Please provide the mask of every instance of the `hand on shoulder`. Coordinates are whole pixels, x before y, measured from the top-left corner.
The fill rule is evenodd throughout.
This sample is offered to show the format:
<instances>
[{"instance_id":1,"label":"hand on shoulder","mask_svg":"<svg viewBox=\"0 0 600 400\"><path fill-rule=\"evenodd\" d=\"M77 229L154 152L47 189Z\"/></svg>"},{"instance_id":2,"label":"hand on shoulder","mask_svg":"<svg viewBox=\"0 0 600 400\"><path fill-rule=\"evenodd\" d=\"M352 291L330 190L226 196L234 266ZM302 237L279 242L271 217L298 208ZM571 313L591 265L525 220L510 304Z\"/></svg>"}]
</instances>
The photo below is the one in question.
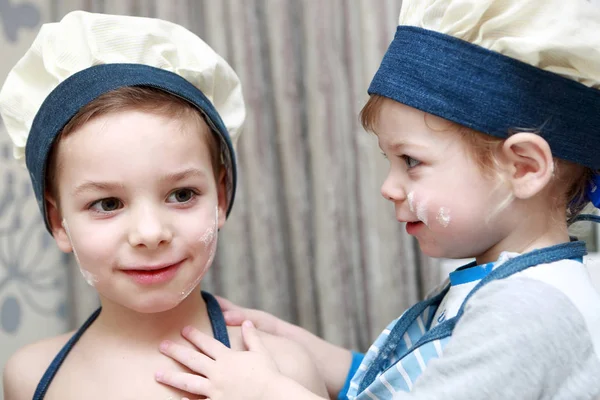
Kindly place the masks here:
<instances>
[{"instance_id":1,"label":"hand on shoulder","mask_svg":"<svg viewBox=\"0 0 600 400\"><path fill-rule=\"evenodd\" d=\"M297 382L314 393L324 397L328 396L325 383L312 358L308 352L303 346L289 339L258 331L260 337L265 347L272 356L281 373Z\"/></svg>"},{"instance_id":2,"label":"hand on shoulder","mask_svg":"<svg viewBox=\"0 0 600 400\"><path fill-rule=\"evenodd\" d=\"M326 387L322 376L308 351L300 344L288 338L257 330L257 334L266 349L275 362L281 374L297 382L314 393L327 397ZM233 349L242 351L246 350L242 337L242 331L240 327L233 327L229 326L228 329Z\"/></svg>"}]
</instances>

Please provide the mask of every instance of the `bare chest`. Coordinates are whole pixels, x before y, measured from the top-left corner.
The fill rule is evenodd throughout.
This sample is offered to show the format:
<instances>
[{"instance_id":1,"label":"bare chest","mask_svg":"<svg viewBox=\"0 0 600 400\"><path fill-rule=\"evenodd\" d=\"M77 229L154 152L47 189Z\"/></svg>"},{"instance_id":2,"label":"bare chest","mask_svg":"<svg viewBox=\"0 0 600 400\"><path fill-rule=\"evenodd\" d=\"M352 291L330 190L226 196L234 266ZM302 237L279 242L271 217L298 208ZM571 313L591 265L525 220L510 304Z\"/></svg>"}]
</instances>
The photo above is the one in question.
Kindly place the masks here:
<instances>
[{"instance_id":1,"label":"bare chest","mask_svg":"<svg viewBox=\"0 0 600 400\"><path fill-rule=\"evenodd\" d=\"M157 349L156 354L144 354L128 353L117 355L107 355L103 357L88 358L81 354L72 354L67 358L52 382L44 399L49 400L79 400L83 398L87 400L104 400L108 399L121 400L179 400L184 397L193 398L199 397L157 383L154 378L156 372L170 370L184 371L184 368L160 354Z\"/></svg>"}]
</instances>

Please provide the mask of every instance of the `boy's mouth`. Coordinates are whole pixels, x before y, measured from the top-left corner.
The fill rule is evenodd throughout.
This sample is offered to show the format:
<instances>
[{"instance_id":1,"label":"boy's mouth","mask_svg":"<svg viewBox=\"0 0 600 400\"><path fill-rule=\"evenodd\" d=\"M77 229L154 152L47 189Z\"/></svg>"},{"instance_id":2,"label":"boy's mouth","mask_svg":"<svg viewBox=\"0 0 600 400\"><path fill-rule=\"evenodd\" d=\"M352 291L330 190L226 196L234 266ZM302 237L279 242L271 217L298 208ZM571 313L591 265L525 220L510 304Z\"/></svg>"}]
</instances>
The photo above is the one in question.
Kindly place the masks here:
<instances>
[{"instance_id":1,"label":"boy's mouth","mask_svg":"<svg viewBox=\"0 0 600 400\"><path fill-rule=\"evenodd\" d=\"M411 222L407 222L406 225L406 232L410 235L415 235L422 226L424 226L424 223L421 221L415 221Z\"/></svg>"},{"instance_id":2,"label":"boy's mouth","mask_svg":"<svg viewBox=\"0 0 600 400\"><path fill-rule=\"evenodd\" d=\"M150 266L139 266L127 269L122 269L122 271L130 277L137 283L144 285L149 285L161 283L165 283L171 280L175 275L180 266L182 265L185 260L182 260L173 264L165 264Z\"/></svg>"}]
</instances>

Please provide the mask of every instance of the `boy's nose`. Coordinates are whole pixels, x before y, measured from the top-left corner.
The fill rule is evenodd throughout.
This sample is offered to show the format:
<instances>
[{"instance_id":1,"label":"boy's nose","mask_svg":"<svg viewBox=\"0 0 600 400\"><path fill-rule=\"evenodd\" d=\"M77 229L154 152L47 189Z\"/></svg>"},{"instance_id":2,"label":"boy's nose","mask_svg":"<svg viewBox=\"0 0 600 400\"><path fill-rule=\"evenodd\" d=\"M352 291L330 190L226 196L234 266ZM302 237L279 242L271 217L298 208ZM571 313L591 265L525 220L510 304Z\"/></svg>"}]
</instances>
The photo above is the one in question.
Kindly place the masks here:
<instances>
[{"instance_id":1,"label":"boy's nose","mask_svg":"<svg viewBox=\"0 0 600 400\"><path fill-rule=\"evenodd\" d=\"M173 235L170 226L164 222L159 214L149 209L147 209L142 212L138 212L133 218L132 224L129 235L129 242L132 247L137 247L141 246L146 247L149 249L156 249L161 245L171 242Z\"/></svg>"},{"instance_id":2,"label":"boy's nose","mask_svg":"<svg viewBox=\"0 0 600 400\"><path fill-rule=\"evenodd\" d=\"M397 179L395 179L389 174L381 187L381 193L384 198L394 203L400 202L406 200L406 195L405 191L403 187Z\"/></svg>"}]
</instances>

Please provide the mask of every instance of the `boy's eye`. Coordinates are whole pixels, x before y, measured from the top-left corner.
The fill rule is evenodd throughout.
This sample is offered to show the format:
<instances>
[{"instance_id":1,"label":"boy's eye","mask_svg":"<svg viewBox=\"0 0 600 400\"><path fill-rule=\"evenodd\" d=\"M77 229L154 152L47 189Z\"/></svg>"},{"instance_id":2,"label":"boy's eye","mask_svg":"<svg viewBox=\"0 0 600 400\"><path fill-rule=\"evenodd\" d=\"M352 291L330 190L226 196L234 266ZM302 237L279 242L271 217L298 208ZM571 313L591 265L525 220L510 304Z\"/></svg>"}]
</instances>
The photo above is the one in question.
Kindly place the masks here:
<instances>
[{"instance_id":1,"label":"boy's eye","mask_svg":"<svg viewBox=\"0 0 600 400\"><path fill-rule=\"evenodd\" d=\"M115 211L122 208L123 204L119 199L115 198L106 198L97 201L92 204L90 208L96 211L101 212L110 212Z\"/></svg>"},{"instance_id":2,"label":"boy's eye","mask_svg":"<svg viewBox=\"0 0 600 400\"><path fill-rule=\"evenodd\" d=\"M175 203L185 203L193 199L197 194L191 189L178 189L171 193L168 198L168 202Z\"/></svg>"},{"instance_id":3,"label":"boy's eye","mask_svg":"<svg viewBox=\"0 0 600 400\"><path fill-rule=\"evenodd\" d=\"M422 163L421 162L409 156L403 156L404 159L409 169L417 166Z\"/></svg>"}]
</instances>

